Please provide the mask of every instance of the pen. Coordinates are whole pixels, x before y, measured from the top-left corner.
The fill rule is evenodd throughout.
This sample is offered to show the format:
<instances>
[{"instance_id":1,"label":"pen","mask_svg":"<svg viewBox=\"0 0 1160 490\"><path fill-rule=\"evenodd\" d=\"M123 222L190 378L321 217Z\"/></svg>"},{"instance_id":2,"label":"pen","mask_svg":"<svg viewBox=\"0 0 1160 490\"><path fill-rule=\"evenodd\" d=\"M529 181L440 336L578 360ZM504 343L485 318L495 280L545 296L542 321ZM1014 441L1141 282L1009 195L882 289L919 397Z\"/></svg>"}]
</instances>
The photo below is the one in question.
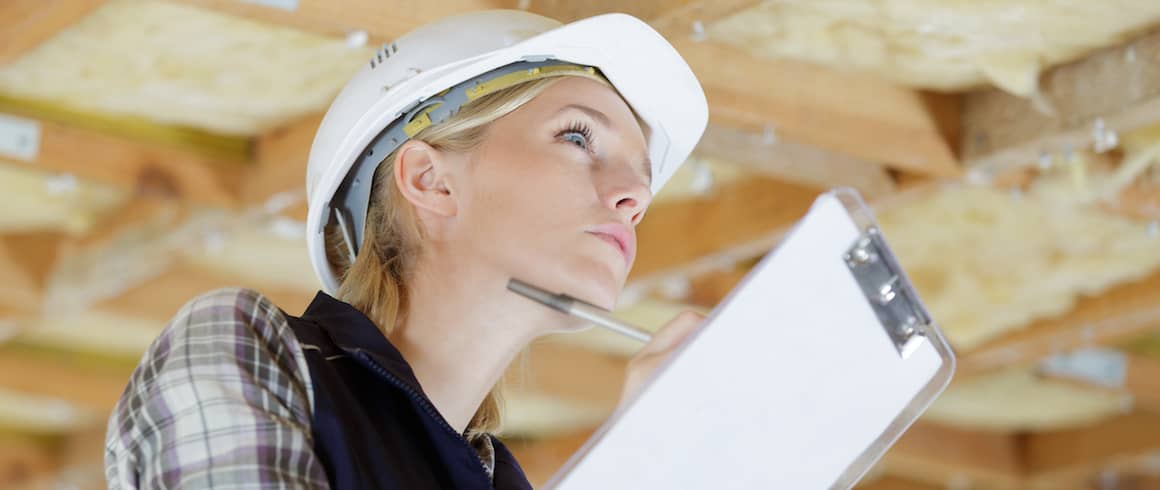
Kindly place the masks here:
<instances>
[{"instance_id":1,"label":"pen","mask_svg":"<svg viewBox=\"0 0 1160 490\"><path fill-rule=\"evenodd\" d=\"M621 334L642 342L648 342L651 338L651 334L635 326L620 321L612 317L608 311L591 304L565 294L555 294L520 280L511 277L507 285L507 289L558 311L592 322Z\"/></svg>"}]
</instances>

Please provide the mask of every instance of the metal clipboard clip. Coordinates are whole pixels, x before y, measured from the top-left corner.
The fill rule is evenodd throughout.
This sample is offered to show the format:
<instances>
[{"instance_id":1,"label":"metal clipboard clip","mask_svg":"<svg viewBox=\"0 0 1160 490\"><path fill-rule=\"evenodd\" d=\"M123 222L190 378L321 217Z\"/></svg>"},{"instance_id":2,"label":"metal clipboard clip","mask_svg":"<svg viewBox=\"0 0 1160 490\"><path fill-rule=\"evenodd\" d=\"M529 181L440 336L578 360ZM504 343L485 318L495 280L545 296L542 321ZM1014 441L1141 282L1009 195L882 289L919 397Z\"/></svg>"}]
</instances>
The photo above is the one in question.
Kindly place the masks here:
<instances>
[{"instance_id":1,"label":"metal clipboard clip","mask_svg":"<svg viewBox=\"0 0 1160 490\"><path fill-rule=\"evenodd\" d=\"M872 226L864 229L859 239L848 249L843 258L885 331L903 359L908 358L921 344L925 337L925 331L930 325L932 320L904 275L902 270L877 227Z\"/></svg>"}]
</instances>

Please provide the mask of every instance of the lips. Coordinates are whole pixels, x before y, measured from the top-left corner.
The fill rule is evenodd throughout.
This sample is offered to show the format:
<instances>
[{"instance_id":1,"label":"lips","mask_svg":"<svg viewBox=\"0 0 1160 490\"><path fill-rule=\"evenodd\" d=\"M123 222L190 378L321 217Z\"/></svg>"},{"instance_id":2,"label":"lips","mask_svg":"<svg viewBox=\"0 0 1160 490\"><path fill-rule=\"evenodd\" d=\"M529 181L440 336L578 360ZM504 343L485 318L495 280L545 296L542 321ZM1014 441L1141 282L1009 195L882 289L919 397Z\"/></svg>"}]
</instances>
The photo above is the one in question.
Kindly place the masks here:
<instances>
[{"instance_id":1,"label":"lips","mask_svg":"<svg viewBox=\"0 0 1160 490\"><path fill-rule=\"evenodd\" d=\"M587 232L603 240L616 247L624 259L626 267L630 265L635 255L635 237L633 231L625 225L617 223L610 223L590 228Z\"/></svg>"}]
</instances>

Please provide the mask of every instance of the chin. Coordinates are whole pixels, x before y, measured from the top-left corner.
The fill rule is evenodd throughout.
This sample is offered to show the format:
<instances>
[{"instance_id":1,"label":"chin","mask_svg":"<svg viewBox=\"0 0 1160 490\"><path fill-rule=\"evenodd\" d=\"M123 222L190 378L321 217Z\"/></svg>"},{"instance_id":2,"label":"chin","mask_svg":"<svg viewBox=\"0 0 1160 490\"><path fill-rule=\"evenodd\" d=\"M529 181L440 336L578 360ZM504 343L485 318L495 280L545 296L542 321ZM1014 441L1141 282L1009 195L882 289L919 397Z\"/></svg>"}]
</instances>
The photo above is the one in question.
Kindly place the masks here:
<instances>
[{"instance_id":1,"label":"chin","mask_svg":"<svg viewBox=\"0 0 1160 490\"><path fill-rule=\"evenodd\" d=\"M567 292L572 296L607 310L611 310L615 307L617 299L622 289L622 283L610 274L603 275L593 274L593 270L589 269L588 274L578 275L573 287Z\"/></svg>"},{"instance_id":2,"label":"chin","mask_svg":"<svg viewBox=\"0 0 1160 490\"><path fill-rule=\"evenodd\" d=\"M560 260L541 262L537 260L526 260L511 267L515 272L514 277L520 278L552 292L563 293L608 310L614 308L623 287L622 272L611 266L608 260L598 256L594 257L577 255L567 260Z\"/></svg>"}]
</instances>

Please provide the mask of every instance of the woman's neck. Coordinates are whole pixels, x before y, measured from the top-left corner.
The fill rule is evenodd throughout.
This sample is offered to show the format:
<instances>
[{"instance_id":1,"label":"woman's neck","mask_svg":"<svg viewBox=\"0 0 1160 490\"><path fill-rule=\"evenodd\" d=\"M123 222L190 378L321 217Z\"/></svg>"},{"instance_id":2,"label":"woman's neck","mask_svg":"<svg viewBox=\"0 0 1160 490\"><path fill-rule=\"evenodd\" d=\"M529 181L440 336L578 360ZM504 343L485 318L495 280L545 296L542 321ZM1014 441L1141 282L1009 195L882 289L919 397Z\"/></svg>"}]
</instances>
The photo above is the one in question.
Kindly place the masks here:
<instances>
[{"instance_id":1,"label":"woman's neck","mask_svg":"<svg viewBox=\"0 0 1160 490\"><path fill-rule=\"evenodd\" d=\"M407 314L388 336L410 365L423 389L436 408L455 430L463 433L478 408L518 353L553 322L566 321L559 315L506 291L506 278L453 260L439 260L438 265L429 263L419 265L409 284Z\"/></svg>"}]
</instances>

